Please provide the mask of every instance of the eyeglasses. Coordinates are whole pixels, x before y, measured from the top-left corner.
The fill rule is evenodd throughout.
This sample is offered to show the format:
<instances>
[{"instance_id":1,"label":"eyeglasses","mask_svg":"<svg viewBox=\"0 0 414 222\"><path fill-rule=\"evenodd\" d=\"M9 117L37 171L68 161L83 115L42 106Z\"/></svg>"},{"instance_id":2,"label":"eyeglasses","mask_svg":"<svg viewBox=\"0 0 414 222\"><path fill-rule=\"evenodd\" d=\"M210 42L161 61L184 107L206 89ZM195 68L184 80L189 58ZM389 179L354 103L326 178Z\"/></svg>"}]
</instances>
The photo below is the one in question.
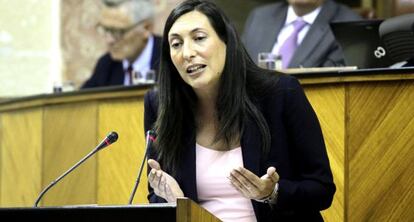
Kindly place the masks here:
<instances>
[{"instance_id":1,"label":"eyeglasses","mask_svg":"<svg viewBox=\"0 0 414 222\"><path fill-rule=\"evenodd\" d=\"M137 23L129 27L121 29L116 28L112 28L106 27L100 24L98 24L96 28L99 34L104 35L109 35L111 36L115 39L119 39L121 38L127 33L136 27L136 26L141 23Z\"/></svg>"}]
</instances>

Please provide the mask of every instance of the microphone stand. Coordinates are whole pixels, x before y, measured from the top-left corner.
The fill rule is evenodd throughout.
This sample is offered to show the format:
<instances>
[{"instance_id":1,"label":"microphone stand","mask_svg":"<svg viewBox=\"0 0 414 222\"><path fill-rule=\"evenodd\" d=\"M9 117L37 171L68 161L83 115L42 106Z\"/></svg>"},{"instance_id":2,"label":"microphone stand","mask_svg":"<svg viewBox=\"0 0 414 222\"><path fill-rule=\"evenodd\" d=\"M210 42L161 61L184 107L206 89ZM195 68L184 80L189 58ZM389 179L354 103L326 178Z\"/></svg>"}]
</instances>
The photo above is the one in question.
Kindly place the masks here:
<instances>
[{"instance_id":1,"label":"microphone stand","mask_svg":"<svg viewBox=\"0 0 414 222\"><path fill-rule=\"evenodd\" d=\"M58 182L80 165L97 152L102 149L108 146L117 141L119 135L115 132L110 132L101 143L94 148L91 152L84 157L68 170L56 179L49 184L39 195L36 200L33 207L37 207L41 199L46 192Z\"/></svg>"},{"instance_id":2,"label":"microphone stand","mask_svg":"<svg viewBox=\"0 0 414 222\"><path fill-rule=\"evenodd\" d=\"M50 183L39 195L35 202L34 207L37 207L38 205L38 204L45 193L58 182L62 179L68 174L80 165L94 154L98 151L99 151L99 147L98 147L93 150L87 155L78 162L63 174L59 177Z\"/></svg>"},{"instance_id":3,"label":"microphone stand","mask_svg":"<svg viewBox=\"0 0 414 222\"><path fill-rule=\"evenodd\" d=\"M152 144L152 143L155 139L155 135L154 131L150 130L148 130L146 134L146 147L145 152L139 171L133 190L129 199L129 204L131 205L133 201L136 191L140 181L141 176L144 166L145 161L147 157L147 155L149 148Z\"/></svg>"},{"instance_id":4,"label":"microphone stand","mask_svg":"<svg viewBox=\"0 0 414 222\"><path fill-rule=\"evenodd\" d=\"M140 181L141 176L143 169L143 165L144 167L145 160L147 156L148 149L146 149L142 162L140 168L138 176L134 187L129 200L129 204L132 204L137 188Z\"/></svg>"}]
</instances>

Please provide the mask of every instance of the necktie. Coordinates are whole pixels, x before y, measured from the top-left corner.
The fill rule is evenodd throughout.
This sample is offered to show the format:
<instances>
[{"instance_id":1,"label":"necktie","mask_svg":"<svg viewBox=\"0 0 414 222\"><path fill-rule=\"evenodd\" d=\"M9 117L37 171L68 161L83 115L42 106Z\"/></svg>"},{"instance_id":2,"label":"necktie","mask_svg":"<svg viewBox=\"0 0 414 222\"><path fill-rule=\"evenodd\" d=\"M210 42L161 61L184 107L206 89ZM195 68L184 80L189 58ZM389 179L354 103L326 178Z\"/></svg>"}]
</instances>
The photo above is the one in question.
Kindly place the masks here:
<instances>
[{"instance_id":1,"label":"necktie","mask_svg":"<svg viewBox=\"0 0 414 222\"><path fill-rule=\"evenodd\" d=\"M133 81L132 83L133 77L133 69L132 65L129 65L127 69L126 68L126 73L129 78L128 82L127 83L128 85L132 85Z\"/></svg>"},{"instance_id":2,"label":"necktie","mask_svg":"<svg viewBox=\"0 0 414 222\"><path fill-rule=\"evenodd\" d=\"M299 18L293 22L294 29L293 33L289 36L281 46L279 50L279 54L281 55L282 59L282 67L283 69L287 68L293 55L295 51L298 46L297 41L298 43L298 35L301 30L305 27L307 23L301 19Z\"/></svg>"}]
</instances>

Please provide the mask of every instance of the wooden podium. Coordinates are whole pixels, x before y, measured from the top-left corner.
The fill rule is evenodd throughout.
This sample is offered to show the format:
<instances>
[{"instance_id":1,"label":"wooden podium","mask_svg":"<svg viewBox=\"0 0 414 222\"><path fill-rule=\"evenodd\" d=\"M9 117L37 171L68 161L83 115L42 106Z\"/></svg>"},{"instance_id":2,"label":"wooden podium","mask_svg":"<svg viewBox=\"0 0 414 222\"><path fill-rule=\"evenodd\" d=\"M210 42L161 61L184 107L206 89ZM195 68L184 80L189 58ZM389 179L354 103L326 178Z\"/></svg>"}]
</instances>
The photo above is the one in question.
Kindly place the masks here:
<instances>
[{"instance_id":1,"label":"wooden podium","mask_svg":"<svg viewBox=\"0 0 414 222\"><path fill-rule=\"evenodd\" d=\"M40 95L4 101L0 101L0 207L31 207L41 190L90 151L111 131L117 131L120 137L116 143L101 151L82 165L49 191L40 204L44 206L55 206L89 204L96 203L101 206L127 203L144 153L145 142L143 124L143 98L145 93L151 86L113 87L49 95ZM326 221L414 221L414 213L411 209L414 204L414 173L414 69L391 69L324 72L322 69L312 73L295 73L316 113L321 125L337 189L332 206L321 213ZM134 203L145 203L147 193L146 174L143 174Z\"/></svg>"},{"instance_id":2,"label":"wooden podium","mask_svg":"<svg viewBox=\"0 0 414 222\"><path fill-rule=\"evenodd\" d=\"M99 221L103 222L108 221L126 222L131 221L174 222L190 222L194 221L205 222L217 222L221 221L188 198L179 198L176 204L157 204L135 205L103 206L72 206L54 207L28 208L0 208L0 217L15 221L25 220L56 221Z\"/></svg>"}]
</instances>

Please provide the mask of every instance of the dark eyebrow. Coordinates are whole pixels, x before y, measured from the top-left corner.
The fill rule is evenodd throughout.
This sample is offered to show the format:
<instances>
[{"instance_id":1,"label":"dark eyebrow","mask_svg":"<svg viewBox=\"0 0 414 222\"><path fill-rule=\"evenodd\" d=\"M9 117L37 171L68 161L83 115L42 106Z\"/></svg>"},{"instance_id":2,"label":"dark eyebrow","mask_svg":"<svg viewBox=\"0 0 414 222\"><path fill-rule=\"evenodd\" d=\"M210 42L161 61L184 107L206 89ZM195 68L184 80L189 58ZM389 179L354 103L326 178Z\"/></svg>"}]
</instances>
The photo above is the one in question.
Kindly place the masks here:
<instances>
[{"instance_id":1,"label":"dark eyebrow","mask_svg":"<svg viewBox=\"0 0 414 222\"><path fill-rule=\"evenodd\" d=\"M199 31L203 31L205 29L201 28L194 28L194 29L190 31L190 33L194 33ZM173 33L168 36L170 37L179 37L180 35L176 33Z\"/></svg>"}]
</instances>

